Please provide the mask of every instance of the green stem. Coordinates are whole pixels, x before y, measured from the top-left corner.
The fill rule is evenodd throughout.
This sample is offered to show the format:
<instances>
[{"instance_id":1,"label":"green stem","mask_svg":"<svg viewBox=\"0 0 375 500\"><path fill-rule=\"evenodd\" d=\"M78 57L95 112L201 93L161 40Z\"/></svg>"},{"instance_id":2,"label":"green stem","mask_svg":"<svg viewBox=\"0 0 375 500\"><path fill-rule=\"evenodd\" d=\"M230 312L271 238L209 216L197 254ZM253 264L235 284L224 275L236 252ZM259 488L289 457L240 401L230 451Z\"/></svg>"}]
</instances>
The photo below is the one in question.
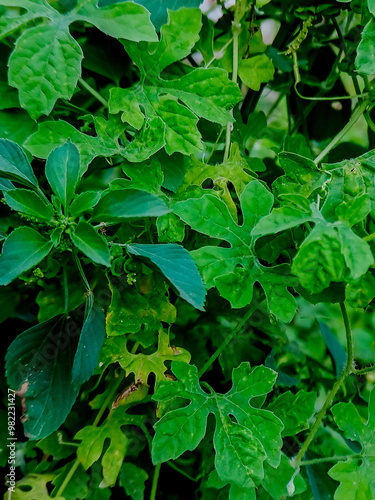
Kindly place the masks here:
<instances>
[{"instance_id":1,"label":"green stem","mask_svg":"<svg viewBox=\"0 0 375 500\"><path fill-rule=\"evenodd\" d=\"M375 240L375 233L373 233L364 237L363 236L363 240L366 242L369 242Z\"/></svg>"},{"instance_id":2,"label":"green stem","mask_svg":"<svg viewBox=\"0 0 375 500\"><path fill-rule=\"evenodd\" d=\"M356 370L358 369L353 370L353 374L357 375L361 375L373 372L375 371L375 366L369 366L371 367L366 367L362 369Z\"/></svg>"},{"instance_id":3,"label":"green stem","mask_svg":"<svg viewBox=\"0 0 375 500\"><path fill-rule=\"evenodd\" d=\"M326 462L330 462L343 461L349 459L362 459L365 457L364 456L360 454L357 454L353 455L336 456L328 457L324 457L310 460L302 461L301 460L300 466L305 466L317 464Z\"/></svg>"},{"instance_id":4,"label":"green stem","mask_svg":"<svg viewBox=\"0 0 375 500\"><path fill-rule=\"evenodd\" d=\"M314 162L316 165L320 163L325 156L333 149L346 134L362 115L367 107L369 103L367 100L365 100L359 104L359 105L353 113L350 119L343 129L335 136L332 140L315 159Z\"/></svg>"},{"instance_id":5,"label":"green stem","mask_svg":"<svg viewBox=\"0 0 375 500\"><path fill-rule=\"evenodd\" d=\"M201 369L198 374L198 378L200 378L214 362L233 339L242 329L249 319L253 313L255 309L253 305L247 312L242 319L232 331L223 342L211 356Z\"/></svg>"},{"instance_id":6,"label":"green stem","mask_svg":"<svg viewBox=\"0 0 375 500\"><path fill-rule=\"evenodd\" d=\"M155 467L153 479L151 492L150 496L150 500L155 500L157 491L158 481L160 473L161 464L159 464Z\"/></svg>"},{"instance_id":7,"label":"green stem","mask_svg":"<svg viewBox=\"0 0 375 500\"><path fill-rule=\"evenodd\" d=\"M67 270L66 266L64 266L63 271L63 277L64 297L64 313L67 317L69 310L69 292L68 281Z\"/></svg>"},{"instance_id":8,"label":"green stem","mask_svg":"<svg viewBox=\"0 0 375 500\"><path fill-rule=\"evenodd\" d=\"M220 131L214 145L213 146L211 151L207 159L207 160L204 161L205 164L208 164L216 150L217 150L218 145L222 135L225 128L224 126Z\"/></svg>"},{"instance_id":9,"label":"green stem","mask_svg":"<svg viewBox=\"0 0 375 500\"><path fill-rule=\"evenodd\" d=\"M88 281L85 275L83 270L82 265L78 256L77 253L76 249L74 247L73 252L73 254L75 262L86 289L88 293L91 293L92 292Z\"/></svg>"},{"instance_id":10,"label":"green stem","mask_svg":"<svg viewBox=\"0 0 375 500\"><path fill-rule=\"evenodd\" d=\"M80 77L79 76L78 81L86 90L100 102L102 103L104 107L108 108L109 106L107 101L94 89L86 82Z\"/></svg>"},{"instance_id":11,"label":"green stem","mask_svg":"<svg viewBox=\"0 0 375 500\"><path fill-rule=\"evenodd\" d=\"M100 421L102 416L110 402L113 401L114 396L116 392L124 377L124 373L123 370L119 376L115 374L115 378L112 381L112 387L108 395L100 409L92 425L96 427ZM80 464L80 461L77 456L69 472L65 478L55 496L60 498L66 487L69 483Z\"/></svg>"},{"instance_id":12,"label":"green stem","mask_svg":"<svg viewBox=\"0 0 375 500\"><path fill-rule=\"evenodd\" d=\"M294 467L297 469L301 466L302 459L315 436L326 413L334 399L335 396L345 380L347 376L353 372L353 338L349 321L345 305L344 303L340 303L341 312L343 317L345 328L347 344L347 361L341 376L336 381L327 397L327 398L323 406L319 412L306 440L298 453L292 462Z\"/></svg>"},{"instance_id":13,"label":"green stem","mask_svg":"<svg viewBox=\"0 0 375 500\"><path fill-rule=\"evenodd\" d=\"M168 466L175 470L188 479L194 482L198 482L201 478L201 476L199 476L196 478L194 478L181 469L173 463L171 462L166 462Z\"/></svg>"}]
</instances>

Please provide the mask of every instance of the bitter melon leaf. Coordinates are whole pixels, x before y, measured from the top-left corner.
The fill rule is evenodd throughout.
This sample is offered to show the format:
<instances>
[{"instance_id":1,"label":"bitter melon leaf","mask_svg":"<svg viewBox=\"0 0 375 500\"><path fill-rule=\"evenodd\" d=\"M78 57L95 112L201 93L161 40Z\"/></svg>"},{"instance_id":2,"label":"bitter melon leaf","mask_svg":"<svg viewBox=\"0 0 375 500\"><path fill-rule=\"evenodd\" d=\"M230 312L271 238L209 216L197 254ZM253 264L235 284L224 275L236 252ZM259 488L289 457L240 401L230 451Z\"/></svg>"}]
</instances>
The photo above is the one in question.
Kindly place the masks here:
<instances>
[{"instance_id":1,"label":"bitter melon leaf","mask_svg":"<svg viewBox=\"0 0 375 500\"><path fill-rule=\"evenodd\" d=\"M225 71L215 68L197 68L178 79L163 79L159 74L169 65L189 55L199 37L202 15L199 9L189 9L184 7L176 11L169 11L169 23L162 26L160 42L145 43L123 42L125 49L140 70L140 85L127 89L115 88L110 90L109 108L111 113L122 112L122 120L132 125L138 130L145 126L144 122L145 118L159 117L165 125L155 132L165 140L165 150L170 155L176 151L186 155L195 153L201 150L201 136L197 128L198 118L205 118L210 121L223 125L232 120L229 110L241 99L238 87L229 80ZM144 109L144 116L140 106Z\"/></svg>"},{"instance_id":2,"label":"bitter melon leaf","mask_svg":"<svg viewBox=\"0 0 375 500\"><path fill-rule=\"evenodd\" d=\"M120 292L113 286L111 286L112 298L108 311L106 319L107 334L110 336L117 336L132 333L137 333L144 327L145 332L150 333L159 331L162 327L162 322L171 324L175 322L176 318L176 308L169 302L164 294L158 288L147 294L142 294L136 290L134 286L127 285Z\"/></svg>"},{"instance_id":3,"label":"bitter melon leaf","mask_svg":"<svg viewBox=\"0 0 375 500\"><path fill-rule=\"evenodd\" d=\"M338 426L344 434L345 438L358 442L362 446L361 456L361 460L348 458L346 461L340 462L333 466L328 473L332 478L341 483L335 493L335 500L355 500L361 498L370 500L375 497L375 479L374 475L375 465L375 390L373 389L370 394L368 409L368 421L364 423L357 409L353 403L345 403L341 402L335 405L331 411Z\"/></svg>"},{"instance_id":4,"label":"bitter melon leaf","mask_svg":"<svg viewBox=\"0 0 375 500\"><path fill-rule=\"evenodd\" d=\"M53 243L44 238L38 231L29 227L19 227L12 232L6 239L3 245L2 252L0 256L0 285L7 285L22 273L34 267L45 257L46 257L53 247Z\"/></svg>"},{"instance_id":5,"label":"bitter melon leaf","mask_svg":"<svg viewBox=\"0 0 375 500\"><path fill-rule=\"evenodd\" d=\"M119 485L123 487L126 494L132 498L132 500L144 500L145 484L149 476L145 470L129 462L125 462L122 466L120 471L119 480Z\"/></svg>"},{"instance_id":6,"label":"bitter melon leaf","mask_svg":"<svg viewBox=\"0 0 375 500\"><path fill-rule=\"evenodd\" d=\"M135 382L148 386L148 378L152 372L155 376L155 388L159 385L161 381L166 379L165 374L167 370L164 362L177 360L182 362L189 363L191 357L189 352L184 349L170 345L169 335L160 328L158 336L158 349L154 352L148 355L141 353L133 354L128 351L126 346L127 342L126 337L114 337L106 340L103 348L102 359L103 365L107 366L111 363L118 362L125 371L127 376L133 373Z\"/></svg>"},{"instance_id":7,"label":"bitter melon leaf","mask_svg":"<svg viewBox=\"0 0 375 500\"><path fill-rule=\"evenodd\" d=\"M49 19L54 19L55 11L50 6L46 0L1 0L0 5L11 7L20 7L22 10L18 16L7 16L6 13L2 13L0 20L0 38L7 36L11 32L25 24L30 20L42 17ZM21 12L25 10L27 12Z\"/></svg>"},{"instance_id":8,"label":"bitter melon leaf","mask_svg":"<svg viewBox=\"0 0 375 500\"><path fill-rule=\"evenodd\" d=\"M205 194L200 197L174 203L173 210L181 219L195 230L214 238L224 240L230 244L230 248L207 246L191 252L192 256L198 265L208 290L216 285L221 294L230 301L233 307L243 307L251 302L253 295L253 284L258 281L264 290L270 312L283 321L289 322L293 318L296 308L294 298L286 288L295 285L295 279L290 277L289 267L285 265L268 268L260 264L254 252L255 237L251 236L251 231L262 217L269 214L273 201L273 196L261 182L255 180L247 184L239 198L244 221L241 226L237 225L231 216L226 204L213 194Z\"/></svg>"},{"instance_id":9,"label":"bitter melon leaf","mask_svg":"<svg viewBox=\"0 0 375 500\"><path fill-rule=\"evenodd\" d=\"M72 477L69 478L69 481L64 489L64 496L65 500L86 500L88 493L89 489L87 484L89 480L89 475L80 464L79 466L75 471ZM57 476L52 482L55 488L51 494L56 494L59 490L64 481L69 473L72 469L72 463L70 462L64 466Z\"/></svg>"},{"instance_id":10,"label":"bitter melon leaf","mask_svg":"<svg viewBox=\"0 0 375 500\"><path fill-rule=\"evenodd\" d=\"M264 471L265 475L262 481L262 486L269 494L273 500L281 500L284 496L289 497L291 492L288 489L288 485L293 488L293 495L297 495L305 491L307 487L305 480L299 472L294 478L295 470L290 464L290 459L282 453L280 465L276 469L271 467L268 463L264 463Z\"/></svg>"},{"instance_id":11,"label":"bitter melon leaf","mask_svg":"<svg viewBox=\"0 0 375 500\"><path fill-rule=\"evenodd\" d=\"M280 418L284 425L284 428L282 434L283 437L289 436L293 436L307 428L307 422L314 412L314 406L316 398L316 394L312 392L307 392L302 390L294 394L290 391L285 392L276 398L267 408Z\"/></svg>"},{"instance_id":12,"label":"bitter melon leaf","mask_svg":"<svg viewBox=\"0 0 375 500\"><path fill-rule=\"evenodd\" d=\"M347 302L350 306L354 308L358 307L363 308L367 307L370 302L374 299L375 295L375 277L371 272L367 272L366 274L357 280L348 284L346 288L345 294Z\"/></svg>"},{"instance_id":13,"label":"bitter melon leaf","mask_svg":"<svg viewBox=\"0 0 375 500\"><path fill-rule=\"evenodd\" d=\"M266 83L273 79L275 69L272 61L264 54L251 56L250 58L241 60L239 65L238 72L239 76L243 82L247 86L252 90L259 91L262 83Z\"/></svg>"},{"instance_id":14,"label":"bitter melon leaf","mask_svg":"<svg viewBox=\"0 0 375 500\"><path fill-rule=\"evenodd\" d=\"M357 69L360 74L371 75L375 74L375 48L374 44L375 38L375 28L373 19L370 19L361 34L361 40L358 46L357 51L357 55L355 61L355 65Z\"/></svg>"},{"instance_id":15,"label":"bitter melon leaf","mask_svg":"<svg viewBox=\"0 0 375 500\"><path fill-rule=\"evenodd\" d=\"M186 451L195 449L206 434L207 418L210 413L215 414L216 424L214 437L215 457L215 467L221 480L237 484L243 488L249 488L258 484L264 475L263 463L266 459L274 468L280 463L282 442L281 435L283 424L271 411L252 407L248 402L254 397L264 395L271 391L277 376L275 372L263 366L258 366L251 370L249 363L243 363L233 370L233 387L225 394L218 394L210 388L208 393L200 387L197 367L174 361L171 368L178 381L163 381L152 398L164 403L176 397L190 400L189 406L166 412L156 424L152 450L152 459L155 464L176 458Z\"/></svg>"},{"instance_id":16,"label":"bitter melon leaf","mask_svg":"<svg viewBox=\"0 0 375 500\"><path fill-rule=\"evenodd\" d=\"M2 33L4 34L33 18L45 18L41 24L26 29L18 39L9 61L9 83L18 89L21 106L25 108L34 119L51 112L58 98L71 99L81 73L81 64L83 57L82 49L69 32L69 25L76 21L88 21L109 36L137 41L144 40L150 41L157 40L157 36L150 20L150 16L147 10L143 7L130 2L124 2L118 5L112 5L102 9L98 8L96 0L82 0L77 3L76 7L67 14L61 14L45 2L9 2L5 0L1 0L0 5L10 5L25 8L29 11L17 21L12 18L6 18L2 20ZM58 70L59 78L55 78Z\"/></svg>"},{"instance_id":17,"label":"bitter melon leaf","mask_svg":"<svg viewBox=\"0 0 375 500\"><path fill-rule=\"evenodd\" d=\"M199 310L203 310L206 295L206 291L201 277L195 263L188 252L183 246L175 244L128 244L126 247L130 253L139 256L148 258L158 267L167 278L176 288L184 299Z\"/></svg>"},{"instance_id":18,"label":"bitter melon leaf","mask_svg":"<svg viewBox=\"0 0 375 500\"><path fill-rule=\"evenodd\" d=\"M115 408L109 415L101 425L97 427L92 425L88 425L82 429L75 435L75 439L82 440L77 449L77 456L83 466L86 470L94 464L102 455L104 446L106 439L110 440L109 446L105 451L102 458L103 478L102 487L110 487L114 485L121 468L123 462L129 445L135 443L121 430L126 426L133 426L142 427L145 417L136 415L130 415L126 414L123 408Z\"/></svg>"},{"instance_id":19,"label":"bitter melon leaf","mask_svg":"<svg viewBox=\"0 0 375 500\"><path fill-rule=\"evenodd\" d=\"M64 321L62 317L55 317L28 329L18 336L9 347L6 357L6 372L9 386L19 391L25 405L25 417L24 428L30 439L39 439L49 435L63 424L73 405L78 394L79 387L72 385L71 372L76 344L76 325L69 321Z\"/></svg>"},{"instance_id":20,"label":"bitter melon leaf","mask_svg":"<svg viewBox=\"0 0 375 500\"><path fill-rule=\"evenodd\" d=\"M50 500L51 498L49 494L47 484L51 482L56 476L55 474L40 474L30 473L19 481L17 481L16 486L14 491L11 495L12 499L17 500ZM65 497L53 497L57 500L65 500Z\"/></svg>"}]
</instances>

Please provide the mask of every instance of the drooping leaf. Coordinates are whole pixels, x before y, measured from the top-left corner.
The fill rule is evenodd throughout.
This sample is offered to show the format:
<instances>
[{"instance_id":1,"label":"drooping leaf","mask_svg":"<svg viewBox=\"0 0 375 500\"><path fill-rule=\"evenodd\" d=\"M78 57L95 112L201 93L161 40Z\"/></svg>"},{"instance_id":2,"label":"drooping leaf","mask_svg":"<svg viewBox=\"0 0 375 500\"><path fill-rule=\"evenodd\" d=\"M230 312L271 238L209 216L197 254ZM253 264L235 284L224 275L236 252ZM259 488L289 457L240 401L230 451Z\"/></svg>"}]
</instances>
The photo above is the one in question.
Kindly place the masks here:
<instances>
[{"instance_id":1,"label":"drooping leaf","mask_svg":"<svg viewBox=\"0 0 375 500\"><path fill-rule=\"evenodd\" d=\"M72 368L72 382L78 386L85 382L90 378L98 364L99 353L104 341L105 335L105 316L101 307L95 303L91 294L86 301L85 319L84 320Z\"/></svg>"},{"instance_id":2,"label":"drooping leaf","mask_svg":"<svg viewBox=\"0 0 375 500\"><path fill-rule=\"evenodd\" d=\"M18 188L9 190L4 194L5 200L9 207L17 211L30 216L36 219L41 220L49 223L54 213L53 206L41 198L36 192L25 189Z\"/></svg>"},{"instance_id":3,"label":"drooping leaf","mask_svg":"<svg viewBox=\"0 0 375 500\"><path fill-rule=\"evenodd\" d=\"M212 194L205 194L199 198L194 198L174 204L173 210L180 218L194 229L213 238L218 238L230 242L231 248L208 246L190 252L197 264L208 289L216 286L222 296L230 301L233 307L239 308L251 303L253 295L253 287L256 281L260 283L265 292L268 306L270 311L283 321L290 322L295 312L295 300L287 289L288 286L293 286L294 282L290 275L290 271L288 265L283 265L270 268L263 266L256 257L254 250L255 238L251 236L252 229L261 218L269 213L273 200L272 194L258 181L251 181L245 188L240 196L240 200L244 221L241 226L237 225L231 216L225 203Z\"/></svg>"},{"instance_id":4,"label":"drooping leaf","mask_svg":"<svg viewBox=\"0 0 375 500\"><path fill-rule=\"evenodd\" d=\"M64 422L74 403L78 393L79 388L73 385L71 379L71 372L76 342L76 325L68 321L63 321L61 317L55 317L28 329L18 336L9 347L6 357L6 372L9 386L19 391L20 396L24 398L25 412L24 429L31 439L38 439L47 436L57 429Z\"/></svg>"},{"instance_id":5,"label":"drooping leaf","mask_svg":"<svg viewBox=\"0 0 375 500\"><path fill-rule=\"evenodd\" d=\"M52 248L53 244L42 236L34 229L27 227L19 227L12 232L7 238L3 245L2 252L0 258L0 285L7 285L23 272L27 271L38 264L44 257L46 257Z\"/></svg>"},{"instance_id":6,"label":"drooping leaf","mask_svg":"<svg viewBox=\"0 0 375 500\"><path fill-rule=\"evenodd\" d=\"M208 415L213 412L217 421L214 437L215 457L215 467L221 480L231 482L243 488L253 487L263 477L263 463L266 459L274 468L280 463L281 433L283 426L278 418L269 411L252 407L248 402L254 397L266 394L271 390L276 378L275 372L260 365L251 370L248 363L243 363L233 370L233 385L229 392L223 395L216 393L211 389L209 393L202 390L199 383L196 367L179 362L172 362L172 371L177 378L176 382L169 381L161 383L154 396L157 401L165 402L175 397L183 398L191 401L188 406L167 412L156 424L152 450L153 463L159 463L179 457L185 451L195 449L205 435Z\"/></svg>"},{"instance_id":7,"label":"drooping leaf","mask_svg":"<svg viewBox=\"0 0 375 500\"><path fill-rule=\"evenodd\" d=\"M163 215L171 211L163 200L152 194L145 191L130 189L121 189L123 190L108 191L104 192L99 202L94 209L92 220L96 221L113 222L119 222L123 219L135 217L150 217Z\"/></svg>"},{"instance_id":8,"label":"drooping leaf","mask_svg":"<svg viewBox=\"0 0 375 500\"><path fill-rule=\"evenodd\" d=\"M13 181L16 181L29 187L34 188L38 186L38 182L35 176L31 166L22 149L20 146L12 141L5 139L0 139L0 176Z\"/></svg>"},{"instance_id":9,"label":"drooping leaf","mask_svg":"<svg viewBox=\"0 0 375 500\"><path fill-rule=\"evenodd\" d=\"M47 179L54 193L60 201L65 209L66 210L74 195L76 187L79 181L80 175L80 161L78 149L68 140L64 145L57 148L49 154L46 164L45 171Z\"/></svg>"},{"instance_id":10,"label":"drooping leaf","mask_svg":"<svg viewBox=\"0 0 375 500\"><path fill-rule=\"evenodd\" d=\"M182 297L199 310L203 310L206 293L205 288L196 266L189 253L185 248L180 245L174 244L128 244L127 248L130 253L150 259L162 272L177 289Z\"/></svg>"},{"instance_id":11,"label":"drooping leaf","mask_svg":"<svg viewBox=\"0 0 375 500\"><path fill-rule=\"evenodd\" d=\"M362 448L360 462L358 464L358 458L350 458L333 466L328 473L332 478L341 483L335 493L335 500L352 500L360 498L369 499L375 496L375 478L373 473L375 466L375 436L374 432L375 418L375 391L371 390L368 408L368 420L364 424L357 409L353 403L347 403L341 402L335 405L331 411L338 426L343 432L345 437L353 441L359 442Z\"/></svg>"},{"instance_id":12,"label":"drooping leaf","mask_svg":"<svg viewBox=\"0 0 375 500\"><path fill-rule=\"evenodd\" d=\"M98 233L88 222L81 221L73 230L70 235L72 241L75 246L94 262L110 268L110 252L105 238Z\"/></svg>"}]
</instances>

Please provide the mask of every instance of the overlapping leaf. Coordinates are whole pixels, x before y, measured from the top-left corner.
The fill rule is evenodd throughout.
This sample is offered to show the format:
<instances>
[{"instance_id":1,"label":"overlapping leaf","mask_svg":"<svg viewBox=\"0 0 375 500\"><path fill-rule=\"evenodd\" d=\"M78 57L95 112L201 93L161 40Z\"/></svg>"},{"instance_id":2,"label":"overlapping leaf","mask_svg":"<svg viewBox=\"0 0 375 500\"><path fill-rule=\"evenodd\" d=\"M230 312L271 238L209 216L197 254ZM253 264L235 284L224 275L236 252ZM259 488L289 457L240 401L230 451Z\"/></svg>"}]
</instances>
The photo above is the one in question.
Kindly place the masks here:
<instances>
[{"instance_id":1,"label":"overlapping leaf","mask_svg":"<svg viewBox=\"0 0 375 500\"><path fill-rule=\"evenodd\" d=\"M111 90L109 104L111 113L122 112L122 120L130 124L137 129L141 129L145 120L149 120L153 117L159 117L157 136L161 137L168 155L176 152L191 154L201 150L201 137L197 127L198 118L202 117L210 121L223 125L232 120L229 110L240 100L239 87L229 81L225 71L216 68L210 69L197 68L178 79L165 79L160 76L163 70L173 63L189 55L194 45L198 40L201 27L201 12L197 9L182 8L177 11L169 11L169 22L161 28L161 40L156 43L141 43L123 42L126 51L139 68L141 73L140 85L127 89L115 88Z\"/></svg>"},{"instance_id":2,"label":"overlapping leaf","mask_svg":"<svg viewBox=\"0 0 375 500\"><path fill-rule=\"evenodd\" d=\"M188 406L167 412L155 426L155 435L152 448L152 456L154 464L177 458L186 451L195 449L206 434L207 418L210 413L215 414L216 424L214 437L215 457L215 467L221 480L234 483L242 488L249 488L259 484L264 475L263 462L267 461L274 467L279 466L281 455L280 450L282 445L281 434L283 426L281 422L272 412L252 407L249 403L253 397L264 395L271 391L277 375L273 370L260 366L250 369L249 363L243 363L233 371L233 387L225 394L219 394L210 389L206 393L200 386L196 367L179 362L172 362L172 371L177 378L176 382L162 382L153 398L160 402L165 402L177 397L191 401Z\"/></svg>"},{"instance_id":3,"label":"overlapping leaf","mask_svg":"<svg viewBox=\"0 0 375 500\"><path fill-rule=\"evenodd\" d=\"M233 307L242 307L251 303L253 296L253 289L255 282L259 282L265 293L269 310L277 317L283 321L291 321L295 312L295 300L287 289L288 286L293 286L294 282L291 278L288 265L282 265L268 268L259 263L254 251L254 246L256 239L250 235L253 228L260 219L269 213L273 202L273 195L258 181L253 181L247 184L240 197L240 202L244 221L242 225L237 225L231 216L226 204L213 194L204 194L199 198L195 198L175 203L173 210L180 218L194 229L213 238L224 240L230 244L230 248L219 246L206 246L190 253L197 263L208 289L216 286L222 296L230 301Z\"/></svg>"}]
</instances>

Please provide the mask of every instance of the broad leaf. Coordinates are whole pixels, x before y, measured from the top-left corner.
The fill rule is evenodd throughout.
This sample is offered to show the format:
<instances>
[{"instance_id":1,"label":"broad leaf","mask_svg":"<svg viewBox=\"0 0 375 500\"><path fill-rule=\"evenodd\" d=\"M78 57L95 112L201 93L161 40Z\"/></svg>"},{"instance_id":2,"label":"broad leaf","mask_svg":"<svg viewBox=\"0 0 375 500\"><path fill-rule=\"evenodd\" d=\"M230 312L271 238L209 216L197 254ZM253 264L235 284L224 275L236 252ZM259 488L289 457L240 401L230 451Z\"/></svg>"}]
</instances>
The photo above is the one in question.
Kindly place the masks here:
<instances>
[{"instance_id":1,"label":"broad leaf","mask_svg":"<svg viewBox=\"0 0 375 500\"><path fill-rule=\"evenodd\" d=\"M74 195L76 187L80 178L80 159L78 150L69 140L68 142L52 151L48 157L46 164L45 171L47 179L54 193L60 201L65 209L66 210Z\"/></svg>"},{"instance_id":2,"label":"broad leaf","mask_svg":"<svg viewBox=\"0 0 375 500\"><path fill-rule=\"evenodd\" d=\"M47 436L57 429L64 422L74 403L78 393L78 387L73 386L71 378L71 371L76 342L76 327L73 323L64 321L61 317L55 317L28 329L18 336L10 346L6 356L6 371L9 386L19 391L20 396L24 399L25 411L24 424L25 430L31 439L38 439Z\"/></svg>"},{"instance_id":3,"label":"broad leaf","mask_svg":"<svg viewBox=\"0 0 375 500\"><path fill-rule=\"evenodd\" d=\"M289 458L282 453L280 465L276 469L271 467L269 464L265 463L264 466L265 477L262 481L262 486L269 494L273 500L282 500L282 498L287 497L306 491L306 484L301 474L300 473L295 476L295 469L291 466Z\"/></svg>"},{"instance_id":4,"label":"broad leaf","mask_svg":"<svg viewBox=\"0 0 375 500\"><path fill-rule=\"evenodd\" d=\"M98 364L99 353L104 341L105 335L105 316L101 307L95 303L92 295L90 295L86 302L85 318L79 339L77 350L74 359L72 371L72 380L74 384L79 385L85 382L90 378Z\"/></svg>"},{"instance_id":5,"label":"broad leaf","mask_svg":"<svg viewBox=\"0 0 375 500\"><path fill-rule=\"evenodd\" d=\"M53 244L42 236L34 229L26 227L19 227L12 232L7 238L3 245L2 252L0 258L0 285L7 285L22 273L34 267L45 257L46 257L52 248Z\"/></svg>"},{"instance_id":6,"label":"broad leaf","mask_svg":"<svg viewBox=\"0 0 375 500\"><path fill-rule=\"evenodd\" d=\"M149 477L146 471L135 465L126 461L122 466L120 471L119 480L119 485L124 488L126 494L132 498L132 500L144 500L145 483Z\"/></svg>"},{"instance_id":7,"label":"broad leaf","mask_svg":"<svg viewBox=\"0 0 375 500\"><path fill-rule=\"evenodd\" d=\"M47 474L37 474L33 473L27 475L19 481L17 481L15 489L12 495L13 500L35 500L36 498L40 500L46 500L51 498L49 494L49 490L47 484L51 482L55 477L55 473ZM57 500L65 500L65 498L60 496L58 497L53 497Z\"/></svg>"},{"instance_id":8,"label":"broad leaf","mask_svg":"<svg viewBox=\"0 0 375 500\"><path fill-rule=\"evenodd\" d=\"M39 220L50 222L54 212L53 206L50 204L45 202L38 194L33 191L25 189L12 189L3 194L6 202L10 208Z\"/></svg>"},{"instance_id":9,"label":"broad leaf","mask_svg":"<svg viewBox=\"0 0 375 500\"><path fill-rule=\"evenodd\" d=\"M300 391L294 395L289 391L285 392L276 398L267 408L280 418L284 425L284 428L282 433L283 437L295 435L308 427L307 423L313 414L316 395L312 392Z\"/></svg>"},{"instance_id":10,"label":"broad leaf","mask_svg":"<svg viewBox=\"0 0 375 500\"><path fill-rule=\"evenodd\" d=\"M92 220L103 222L119 222L123 219L135 217L148 217L164 215L170 211L165 202L161 199L152 194L145 191L130 189L121 189L123 190L108 191L104 192L99 202L94 209Z\"/></svg>"},{"instance_id":11,"label":"broad leaf","mask_svg":"<svg viewBox=\"0 0 375 500\"><path fill-rule=\"evenodd\" d=\"M73 230L70 235L72 241L75 246L94 262L110 268L110 252L105 238L98 233L88 222L81 221Z\"/></svg>"},{"instance_id":12,"label":"broad leaf","mask_svg":"<svg viewBox=\"0 0 375 500\"><path fill-rule=\"evenodd\" d=\"M281 456L280 451L282 443L281 436L282 422L269 411L252 407L248 402L254 397L267 394L272 388L276 378L276 372L261 366L251 369L248 363L243 363L233 371L233 387L224 395L216 393L210 388L209 394L200 387L196 367L179 362L172 362L172 370L178 381L161 383L154 396L157 401L166 402L177 396L191 401L188 406L167 412L155 426L155 433L152 449L152 459L155 464L179 457L183 452L195 449L206 434L207 418L210 413L215 414L216 424L214 437L215 457L215 467L221 480L228 481L244 488L248 488L258 484L264 475L263 463L266 459L274 468L279 464Z\"/></svg>"},{"instance_id":13,"label":"broad leaf","mask_svg":"<svg viewBox=\"0 0 375 500\"><path fill-rule=\"evenodd\" d=\"M34 188L38 186L38 182L35 176L31 166L22 149L19 145L6 139L0 139L0 176L15 181L16 181L29 187Z\"/></svg>"},{"instance_id":14,"label":"broad leaf","mask_svg":"<svg viewBox=\"0 0 375 500\"><path fill-rule=\"evenodd\" d=\"M368 421L364 423L357 409L353 403L345 403L341 402L335 405L331 411L338 426L343 432L346 438L360 443L362 449L360 462L358 464L358 457L353 459L349 457L346 461L337 463L330 469L329 474L332 478L341 483L335 494L335 500L354 500L359 498L368 499L375 497L375 478L373 472L375 468L375 436L374 432L375 422L375 391L371 390L368 409Z\"/></svg>"},{"instance_id":15,"label":"broad leaf","mask_svg":"<svg viewBox=\"0 0 375 500\"><path fill-rule=\"evenodd\" d=\"M259 91L262 83L266 83L273 79L275 69L272 62L265 54L253 56L240 62L238 72L241 79L251 90Z\"/></svg>"},{"instance_id":16,"label":"broad leaf","mask_svg":"<svg viewBox=\"0 0 375 500\"><path fill-rule=\"evenodd\" d=\"M69 214L73 217L77 217L85 212L91 211L99 201L102 193L101 191L86 191L74 197L73 201L70 205L68 209Z\"/></svg>"},{"instance_id":17,"label":"broad leaf","mask_svg":"<svg viewBox=\"0 0 375 500\"><path fill-rule=\"evenodd\" d=\"M154 244L128 244L127 248L130 253L150 259L162 272L177 289L182 297L199 310L203 310L206 293L205 288L196 266L189 253L184 247L174 244L164 244L160 245Z\"/></svg>"},{"instance_id":18,"label":"broad leaf","mask_svg":"<svg viewBox=\"0 0 375 500\"><path fill-rule=\"evenodd\" d=\"M251 303L253 296L253 289L255 282L259 282L264 290L269 310L283 321L289 322L293 318L296 307L294 298L286 288L293 285L294 281L289 277L290 272L287 264L270 268L263 266L258 260L254 252L255 238L250 235L253 228L261 218L269 213L273 200L272 194L258 181L251 181L245 188L240 196L240 200L244 221L241 226L237 225L231 216L225 203L212 194L205 194L200 198L195 198L175 203L173 210L180 218L194 229L213 238L218 238L224 240L230 244L230 248L207 246L191 252L192 256L197 263L208 289L216 286L222 296L230 301L232 306L239 308Z\"/></svg>"},{"instance_id":19,"label":"broad leaf","mask_svg":"<svg viewBox=\"0 0 375 500\"><path fill-rule=\"evenodd\" d=\"M357 51L357 55L355 61L355 65L359 73L367 75L373 75L375 72L375 64L374 60L375 56L375 49L374 45L375 31L374 20L370 19L362 32L361 36L361 40L358 46Z\"/></svg>"}]
</instances>

